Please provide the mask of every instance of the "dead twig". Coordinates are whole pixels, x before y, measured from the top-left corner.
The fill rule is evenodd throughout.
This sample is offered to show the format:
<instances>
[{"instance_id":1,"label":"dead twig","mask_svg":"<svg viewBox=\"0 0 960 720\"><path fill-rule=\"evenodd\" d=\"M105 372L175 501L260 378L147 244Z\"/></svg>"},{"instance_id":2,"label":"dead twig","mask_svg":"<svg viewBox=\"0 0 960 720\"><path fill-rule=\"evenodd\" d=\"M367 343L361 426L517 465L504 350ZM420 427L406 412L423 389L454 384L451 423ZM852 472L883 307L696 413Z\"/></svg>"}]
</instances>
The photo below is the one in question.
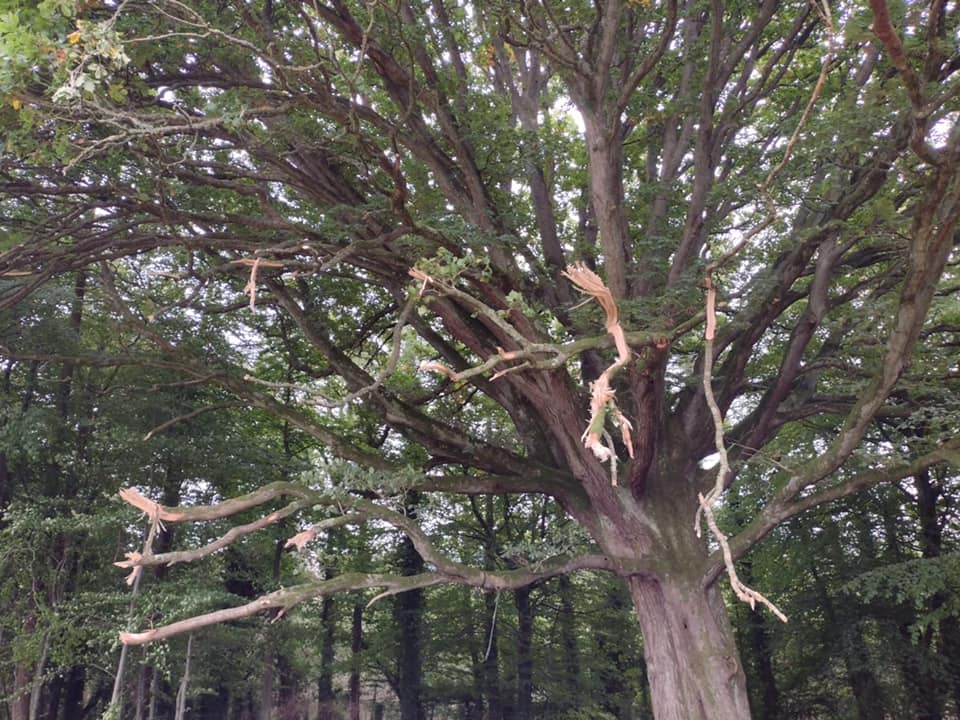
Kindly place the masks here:
<instances>
[{"instance_id":1,"label":"dead twig","mask_svg":"<svg viewBox=\"0 0 960 720\"><path fill-rule=\"evenodd\" d=\"M695 513L694 525L697 536L701 535L701 515L705 518L708 527L720 546L731 586L738 598L754 607L758 601L765 605L780 619L786 623L787 618L772 602L740 581L735 569L732 555L726 536L718 527L712 507L720 498L733 474L725 445L722 413L714 395L712 385L712 373L714 358L714 339L716 331L716 286L713 279L715 271L743 250L753 238L776 221L778 214L770 190L773 183L786 166L817 101L821 94L834 57L834 29L829 0L809 0L827 29L827 50L823 58L819 76L799 122L788 140L781 160L770 171L758 188L767 211L763 220L744 235L736 245L717 259L708 264L705 275L706 300L703 384L705 400L710 412L714 427L714 441L718 457L718 464L714 486L704 495L699 493L699 504Z\"/></svg>"},{"instance_id":2,"label":"dead twig","mask_svg":"<svg viewBox=\"0 0 960 720\"><path fill-rule=\"evenodd\" d=\"M701 533L701 513L705 519L708 527L720 546L731 587L739 599L754 608L757 602L764 604L783 622L787 622L787 617L766 597L745 585L737 575L731 551L726 536L717 525L712 506L722 495L727 479L732 474L725 445L722 414L713 393L712 384L713 346L716 327L716 289L708 275L707 283L705 350L703 381L704 394L714 425L714 439L718 457L718 467L714 486L706 495L698 493L699 505L695 514L695 530L698 537Z\"/></svg>"}]
</instances>

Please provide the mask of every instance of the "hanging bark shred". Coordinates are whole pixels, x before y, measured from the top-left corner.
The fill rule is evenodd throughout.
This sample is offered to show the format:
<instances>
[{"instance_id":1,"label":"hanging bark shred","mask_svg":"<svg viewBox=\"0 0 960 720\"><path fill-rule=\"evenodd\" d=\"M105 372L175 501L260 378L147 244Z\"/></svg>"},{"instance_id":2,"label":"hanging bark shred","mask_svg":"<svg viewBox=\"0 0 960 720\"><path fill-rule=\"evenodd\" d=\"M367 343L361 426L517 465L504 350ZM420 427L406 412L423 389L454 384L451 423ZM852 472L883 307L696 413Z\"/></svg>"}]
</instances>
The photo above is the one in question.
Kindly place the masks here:
<instances>
[{"instance_id":1,"label":"hanging bark shred","mask_svg":"<svg viewBox=\"0 0 960 720\"><path fill-rule=\"evenodd\" d=\"M575 264L567 267L563 274L583 293L597 300L606 314L606 330L612 336L618 354L616 359L591 385L591 417L582 437L583 444L601 461L615 463L615 449L602 442L606 413L611 413L619 426L621 436L631 458L633 457L632 426L616 405L615 392L610 385L611 376L630 360L630 352L613 295L599 276L583 264ZM615 475L613 481L616 485Z\"/></svg>"},{"instance_id":2,"label":"hanging bark shred","mask_svg":"<svg viewBox=\"0 0 960 720\"><path fill-rule=\"evenodd\" d=\"M249 307L251 311L255 310L257 289L257 276L260 267L281 268L285 266L283 262L266 260L258 257L259 258L244 258L230 262L231 264L251 267L248 281L243 290L244 295L249 295L250 299Z\"/></svg>"},{"instance_id":3,"label":"hanging bark shred","mask_svg":"<svg viewBox=\"0 0 960 720\"><path fill-rule=\"evenodd\" d=\"M699 493L699 505L695 514L695 528L698 538L700 533L701 514L705 520L710 531L719 544L730 584L737 597L754 609L758 602L765 606L785 624L788 620L779 608L763 595L745 584L739 579L727 538L717 524L712 506L722 495L731 470L725 444L722 415L712 389L712 372L716 326L716 286L709 272L705 278L706 294L706 318L703 381L704 394L714 425L714 437L718 460L718 467L714 486L706 495Z\"/></svg>"}]
</instances>

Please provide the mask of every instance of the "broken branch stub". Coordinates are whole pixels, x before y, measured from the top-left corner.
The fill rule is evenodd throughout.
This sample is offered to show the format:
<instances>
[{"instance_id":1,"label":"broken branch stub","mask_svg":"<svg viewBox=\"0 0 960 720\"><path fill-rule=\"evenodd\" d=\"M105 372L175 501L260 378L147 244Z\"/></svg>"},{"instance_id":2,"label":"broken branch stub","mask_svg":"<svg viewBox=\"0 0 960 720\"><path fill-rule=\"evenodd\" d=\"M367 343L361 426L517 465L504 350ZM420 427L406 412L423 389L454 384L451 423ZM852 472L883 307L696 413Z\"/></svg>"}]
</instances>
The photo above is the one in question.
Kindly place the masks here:
<instances>
[{"instance_id":1,"label":"broken branch stub","mask_svg":"<svg viewBox=\"0 0 960 720\"><path fill-rule=\"evenodd\" d=\"M296 547L298 551L302 551L306 545L316 537L317 533L315 529L310 528L296 534L287 540L283 548Z\"/></svg>"},{"instance_id":2,"label":"broken branch stub","mask_svg":"<svg viewBox=\"0 0 960 720\"><path fill-rule=\"evenodd\" d=\"M185 514L173 512L158 503L147 498L134 488L123 488L118 491L121 499L151 517L162 521L177 522L185 518Z\"/></svg>"}]
</instances>

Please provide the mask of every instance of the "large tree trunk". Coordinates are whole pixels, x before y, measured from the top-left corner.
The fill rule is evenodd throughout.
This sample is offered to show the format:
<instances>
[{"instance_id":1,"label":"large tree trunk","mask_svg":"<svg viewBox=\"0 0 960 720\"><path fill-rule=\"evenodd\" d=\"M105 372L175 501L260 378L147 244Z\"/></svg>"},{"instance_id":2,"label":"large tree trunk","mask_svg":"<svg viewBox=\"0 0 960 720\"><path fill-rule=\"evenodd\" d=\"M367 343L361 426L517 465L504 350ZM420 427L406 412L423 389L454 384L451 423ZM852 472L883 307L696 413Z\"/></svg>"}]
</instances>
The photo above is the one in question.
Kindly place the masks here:
<instances>
[{"instance_id":1,"label":"large tree trunk","mask_svg":"<svg viewBox=\"0 0 960 720\"><path fill-rule=\"evenodd\" d=\"M718 588L714 585L706 590L698 583L664 574L661 578L635 576L628 579L628 586L643 633L645 657L655 717L659 720L749 720L750 712L745 677L739 658L731 625Z\"/></svg>"}]
</instances>

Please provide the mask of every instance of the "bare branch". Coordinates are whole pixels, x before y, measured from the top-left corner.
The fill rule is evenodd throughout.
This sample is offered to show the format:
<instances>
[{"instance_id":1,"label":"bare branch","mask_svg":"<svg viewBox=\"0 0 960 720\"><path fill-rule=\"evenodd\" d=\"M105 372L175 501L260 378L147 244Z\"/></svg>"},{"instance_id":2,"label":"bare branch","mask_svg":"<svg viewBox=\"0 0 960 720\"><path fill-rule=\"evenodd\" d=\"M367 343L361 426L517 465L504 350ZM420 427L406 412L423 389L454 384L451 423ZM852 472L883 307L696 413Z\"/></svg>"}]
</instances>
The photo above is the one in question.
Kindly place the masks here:
<instances>
[{"instance_id":1,"label":"bare branch","mask_svg":"<svg viewBox=\"0 0 960 720\"><path fill-rule=\"evenodd\" d=\"M613 565L606 557L593 555L571 558L562 558L544 562L537 567L498 572L476 571L468 576L448 575L442 572L431 572L408 576L383 574L349 573L330 579L278 590L239 607L224 609L204 614L138 633L120 632L120 641L126 645L140 645L165 639L212 625L253 616L270 609L279 608L286 611L303 602L323 596L337 593L375 588L385 588L392 594L415 589L447 584L457 584L498 591L520 588L558 575L586 569L613 571Z\"/></svg>"},{"instance_id":2,"label":"bare branch","mask_svg":"<svg viewBox=\"0 0 960 720\"><path fill-rule=\"evenodd\" d=\"M188 413L183 414L164 422L150 430L143 438L144 441L148 441L178 423L187 421L206 413L227 409L233 409L246 407L247 403L237 402L226 402L208 406L202 407ZM209 378L195 382L201 384L208 382Z\"/></svg>"},{"instance_id":3,"label":"bare branch","mask_svg":"<svg viewBox=\"0 0 960 720\"><path fill-rule=\"evenodd\" d=\"M713 393L712 384L713 344L716 325L716 290L708 274L707 283L705 348L705 358L703 372L703 387L706 400L714 425L714 441L719 460L714 485L706 495L698 494L699 503L694 520L695 532L699 538L701 532L700 517L702 512L712 534L720 546L723 562L733 591L741 601L745 602L753 609L758 601L765 605L783 622L787 622L787 618L776 606L760 593L748 587L739 579L734 565L734 561L726 536L717 525L712 506L721 496L724 490L726 481L731 472L724 438L723 421L722 415Z\"/></svg>"},{"instance_id":4,"label":"bare branch","mask_svg":"<svg viewBox=\"0 0 960 720\"><path fill-rule=\"evenodd\" d=\"M739 599L749 605L751 609L755 609L756 603L759 602L768 608L782 622L787 623L788 619L778 607L763 595L747 586L740 580L735 568L734 561L726 535L722 532L717 524L712 508L704 494L699 494L700 507L704 514L708 526L720 546L724 565L726 569L731 587Z\"/></svg>"}]
</instances>

